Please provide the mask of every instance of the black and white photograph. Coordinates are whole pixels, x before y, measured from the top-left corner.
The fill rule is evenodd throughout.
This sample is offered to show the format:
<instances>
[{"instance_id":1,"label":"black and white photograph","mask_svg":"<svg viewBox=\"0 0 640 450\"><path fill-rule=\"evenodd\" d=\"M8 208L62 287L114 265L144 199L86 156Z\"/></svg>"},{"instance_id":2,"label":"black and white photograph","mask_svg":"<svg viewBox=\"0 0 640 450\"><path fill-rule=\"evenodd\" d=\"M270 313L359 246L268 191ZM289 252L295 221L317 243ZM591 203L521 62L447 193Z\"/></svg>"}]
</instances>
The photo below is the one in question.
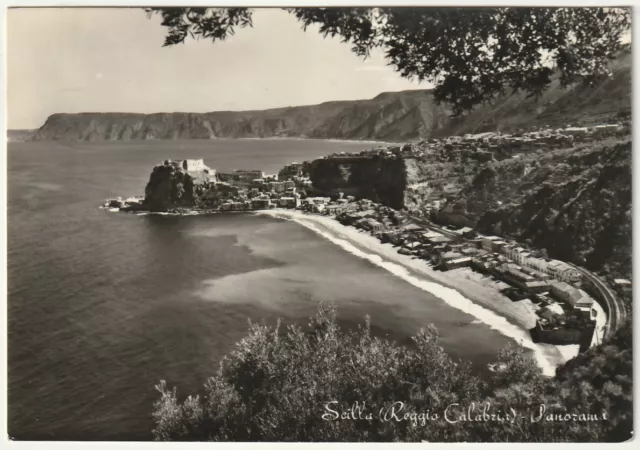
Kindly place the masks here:
<instances>
[{"instance_id":1,"label":"black and white photograph","mask_svg":"<svg viewBox=\"0 0 640 450\"><path fill-rule=\"evenodd\" d=\"M320 443L630 443L633 439L632 284L632 27L637 11L630 3L576 5L455 5L288 5L265 7L234 5L11 6L5 8L5 85L6 267L6 439L12 441Z\"/></svg>"}]
</instances>

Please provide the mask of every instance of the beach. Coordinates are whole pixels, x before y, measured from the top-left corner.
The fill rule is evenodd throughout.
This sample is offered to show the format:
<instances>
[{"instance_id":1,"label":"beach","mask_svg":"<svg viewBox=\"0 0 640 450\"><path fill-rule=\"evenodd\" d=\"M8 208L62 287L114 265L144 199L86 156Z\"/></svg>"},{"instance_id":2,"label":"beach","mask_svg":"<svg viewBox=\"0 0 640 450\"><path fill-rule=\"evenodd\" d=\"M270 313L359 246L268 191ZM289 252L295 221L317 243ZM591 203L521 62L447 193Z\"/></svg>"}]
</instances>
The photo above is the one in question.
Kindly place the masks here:
<instances>
[{"instance_id":1,"label":"beach","mask_svg":"<svg viewBox=\"0 0 640 450\"><path fill-rule=\"evenodd\" d=\"M578 345L559 346L548 344L533 343L529 331L535 324L535 309L530 302L515 302L500 293L495 281L467 269L458 269L446 272L436 271L423 260L407 255L399 254L391 244L384 244L368 233L340 224L335 218L288 210L270 210L257 213L287 220L291 220L312 230L349 252L387 270L415 286L437 297L446 303L475 317L476 319L512 339L521 346L532 351L536 361L546 376L554 376L555 368L578 354Z\"/></svg>"}]
</instances>

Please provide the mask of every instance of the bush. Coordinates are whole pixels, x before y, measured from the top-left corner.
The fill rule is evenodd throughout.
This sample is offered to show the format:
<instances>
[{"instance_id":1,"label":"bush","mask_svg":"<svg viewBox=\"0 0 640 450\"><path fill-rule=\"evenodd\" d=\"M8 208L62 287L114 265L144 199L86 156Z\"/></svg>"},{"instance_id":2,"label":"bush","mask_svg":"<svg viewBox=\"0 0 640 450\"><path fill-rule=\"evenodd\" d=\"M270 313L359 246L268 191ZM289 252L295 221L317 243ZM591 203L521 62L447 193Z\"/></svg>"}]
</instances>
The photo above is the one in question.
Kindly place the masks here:
<instances>
[{"instance_id":1,"label":"bush","mask_svg":"<svg viewBox=\"0 0 640 450\"><path fill-rule=\"evenodd\" d=\"M533 423L528 418L529 411L541 404L555 404L560 400L581 399L585 408L585 377L581 374L580 383L571 384L564 371L562 380L546 380L531 358L519 348L510 347L500 353L493 376L484 381L473 373L469 364L452 360L438 344L438 334L432 326L421 330L406 347L371 335L368 320L354 331L341 331L337 324L335 307L321 306L306 331L297 326L271 328L265 325L251 324L249 333L221 363L218 373L207 381L204 396L189 396L180 404L175 387L169 390L163 380L157 387L161 395L154 407L155 440L268 441L505 441L563 441L611 438L611 430L629 430L630 423L582 426L575 423ZM512 411L527 413L511 421L483 421L455 423L445 419L446 410L467 413L467 406L476 405L475 413L481 413L480 405L492 404L493 411L505 415ZM589 399L598 394L598 389L607 389L609 399L622 388L602 381L588 389ZM606 404L619 406L627 402L612 402ZM626 383L622 389L631 389Z\"/></svg>"}]
</instances>

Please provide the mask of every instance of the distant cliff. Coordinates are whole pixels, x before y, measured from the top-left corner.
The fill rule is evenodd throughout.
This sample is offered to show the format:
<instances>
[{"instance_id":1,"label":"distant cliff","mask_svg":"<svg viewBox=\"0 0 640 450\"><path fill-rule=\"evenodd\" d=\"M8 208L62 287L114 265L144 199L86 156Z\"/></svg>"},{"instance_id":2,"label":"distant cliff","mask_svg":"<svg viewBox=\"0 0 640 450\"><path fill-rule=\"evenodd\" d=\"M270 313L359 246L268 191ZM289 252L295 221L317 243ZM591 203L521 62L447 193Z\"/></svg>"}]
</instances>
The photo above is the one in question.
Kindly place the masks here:
<instances>
[{"instance_id":1,"label":"distant cliff","mask_svg":"<svg viewBox=\"0 0 640 450\"><path fill-rule=\"evenodd\" d=\"M32 137L36 140L80 140L85 141L124 140L188 139L295 137L325 139L373 140L399 142L417 139L492 130L506 131L534 125L563 126L567 124L605 120L617 114L628 115L631 109L631 53L623 53L613 64L611 77L590 87L578 87L567 90L560 89L557 79L539 99L526 99L523 93L499 98L492 104L479 107L467 116L451 119L449 110L443 105L436 105L430 90L418 90L383 93L369 100L327 102L317 105L282 108L259 111L192 113L163 113L151 114L105 113L55 114L49 117L45 123Z\"/></svg>"}]
</instances>

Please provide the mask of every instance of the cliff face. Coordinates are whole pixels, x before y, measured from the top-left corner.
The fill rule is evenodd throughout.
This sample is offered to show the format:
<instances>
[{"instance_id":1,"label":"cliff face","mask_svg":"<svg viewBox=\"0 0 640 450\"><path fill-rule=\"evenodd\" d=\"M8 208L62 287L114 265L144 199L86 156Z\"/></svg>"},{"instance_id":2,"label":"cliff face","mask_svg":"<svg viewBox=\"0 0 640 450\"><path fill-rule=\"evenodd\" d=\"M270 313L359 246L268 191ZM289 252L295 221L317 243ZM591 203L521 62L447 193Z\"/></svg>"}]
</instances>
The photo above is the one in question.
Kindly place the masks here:
<instances>
[{"instance_id":1,"label":"cliff face","mask_svg":"<svg viewBox=\"0 0 640 450\"><path fill-rule=\"evenodd\" d=\"M442 216L446 220L463 218L481 231L511 236L523 241L529 240L534 247L547 249L549 256L583 265L588 269L631 277L631 199L632 179L631 170L632 142L607 142L576 149L558 151L541 157L497 163L485 167L456 198L447 204Z\"/></svg>"},{"instance_id":2,"label":"cliff face","mask_svg":"<svg viewBox=\"0 0 640 450\"><path fill-rule=\"evenodd\" d=\"M314 187L323 193L335 195L340 192L358 198L366 198L396 209L420 209L426 201L440 196L442 192L457 192L472 174L477 170L475 163L465 164L435 162L425 158L408 157L384 158L379 156L365 157L341 157L337 156L314 160L308 165L307 170Z\"/></svg>"},{"instance_id":3,"label":"cliff face","mask_svg":"<svg viewBox=\"0 0 640 450\"><path fill-rule=\"evenodd\" d=\"M186 208L212 208L220 205L223 199L237 195L237 189L229 184L218 181L214 171L205 166L196 168L196 170L188 170L183 161L167 161L154 167L145 190L145 198L142 204L145 210L156 212L163 212Z\"/></svg>"},{"instance_id":4,"label":"cliff face","mask_svg":"<svg viewBox=\"0 0 640 450\"><path fill-rule=\"evenodd\" d=\"M34 133L32 140L98 141L105 140L146 140L169 139L212 139L216 137L209 121L200 114L182 113L138 114L100 113L83 113L81 114L55 114L49 117L44 125Z\"/></svg>"},{"instance_id":5,"label":"cliff face","mask_svg":"<svg viewBox=\"0 0 640 450\"><path fill-rule=\"evenodd\" d=\"M261 111L195 113L169 113L147 114L108 113L55 114L49 117L46 122L33 136L33 140L82 140L86 141L115 140L196 139L290 137L344 139L408 140L428 135L431 129L440 123L432 117L424 117L421 111L426 109L438 115L440 122L448 117L445 109L434 105L429 91L418 90L384 94L370 100L335 102L329 102L318 105L274 109Z\"/></svg>"},{"instance_id":6,"label":"cliff face","mask_svg":"<svg viewBox=\"0 0 640 450\"><path fill-rule=\"evenodd\" d=\"M351 195L357 198L366 198L398 209L402 208L404 192L406 185L406 178L403 160L398 158L392 160L379 157L369 157L357 158L327 158L315 160L310 163L307 170L314 187L326 194L336 194L342 191L346 196Z\"/></svg>"},{"instance_id":7,"label":"cliff face","mask_svg":"<svg viewBox=\"0 0 640 450\"><path fill-rule=\"evenodd\" d=\"M430 90L416 90L381 94L369 100L328 102L317 105L271 109L262 111L140 114L110 113L55 114L32 136L36 140L127 140L292 137L327 139L348 139L399 142L423 138L497 130L506 131L537 125L561 126L583 122L605 121L618 114L631 114L631 52L625 52L612 65L612 76L592 86L563 90L556 79L539 100L528 99L522 94L497 98L491 105L479 107L469 114L452 120L447 105L436 105Z\"/></svg>"}]
</instances>

